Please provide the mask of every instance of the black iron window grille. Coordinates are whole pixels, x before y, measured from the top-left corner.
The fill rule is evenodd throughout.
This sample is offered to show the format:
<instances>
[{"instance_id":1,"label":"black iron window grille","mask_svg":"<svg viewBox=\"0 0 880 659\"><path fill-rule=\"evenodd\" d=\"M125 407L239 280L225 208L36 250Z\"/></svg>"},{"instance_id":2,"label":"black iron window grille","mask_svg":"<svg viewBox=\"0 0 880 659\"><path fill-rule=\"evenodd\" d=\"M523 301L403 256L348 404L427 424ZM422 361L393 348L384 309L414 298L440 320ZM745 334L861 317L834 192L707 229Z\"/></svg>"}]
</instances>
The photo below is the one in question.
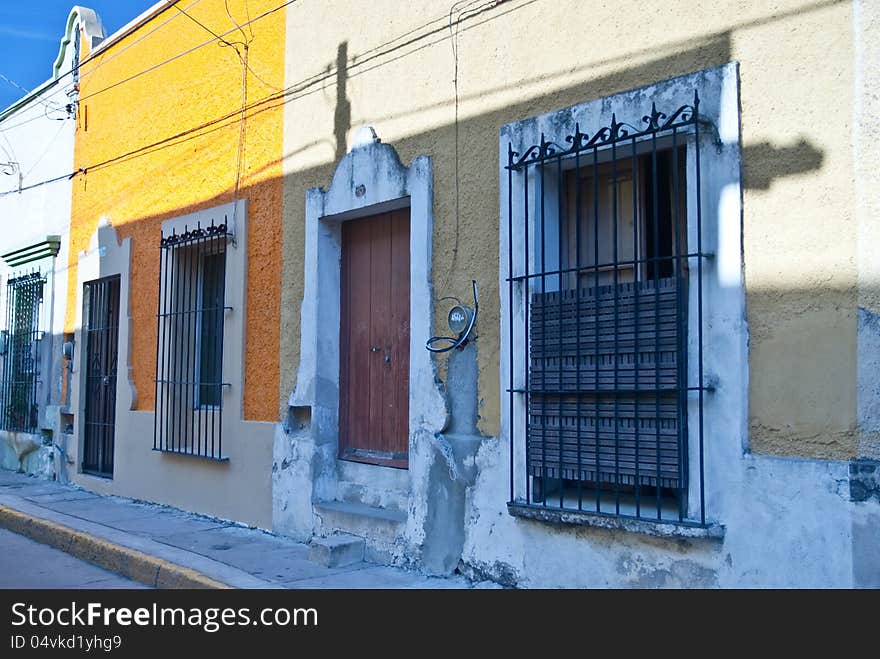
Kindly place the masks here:
<instances>
[{"instance_id":1,"label":"black iron window grille","mask_svg":"<svg viewBox=\"0 0 880 659\"><path fill-rule=\"evenodd\" d=\"M2 334L3 369L0 390L0 425L3 430L36 433L38 429L39 406L38 399L41 382L41 349L43 333L40 329L40 317L45 279L38 271L8 279L7 285L6 312L6 328Z\"/></svg>"},{"instance_id":2,"label":"black iron window grille","mask_svg":"<svg viewBox=\"0 0 880 659\"><path fill-rule=\"evenodd\" d=\"M705 525L703 442L703 275L704 262L700 192L700 144L699 99L695 91L692 102L667 115L653 105L637 127L611 116L609 124L588 135L577 124L562 144L545 139L519 153L508 145L508 310L510 473L510 505L700 525Z\"/></svg>"},{"instance_id":3,"label":"black iron window grille","mask_svg":"<svg viewBox=\"0 0 880 659\"><path fill-rule=\"evenodd\" d=\"M230 385L223 382L223 348L225 307L226 248L229 237L226 223L216 224L212 221L208 227L184 228L183 233L173 232L162 237L159 286L156 395L153 450L225 460L222 438L223 418L223 388Z\"/></svg>"}]
</instances>

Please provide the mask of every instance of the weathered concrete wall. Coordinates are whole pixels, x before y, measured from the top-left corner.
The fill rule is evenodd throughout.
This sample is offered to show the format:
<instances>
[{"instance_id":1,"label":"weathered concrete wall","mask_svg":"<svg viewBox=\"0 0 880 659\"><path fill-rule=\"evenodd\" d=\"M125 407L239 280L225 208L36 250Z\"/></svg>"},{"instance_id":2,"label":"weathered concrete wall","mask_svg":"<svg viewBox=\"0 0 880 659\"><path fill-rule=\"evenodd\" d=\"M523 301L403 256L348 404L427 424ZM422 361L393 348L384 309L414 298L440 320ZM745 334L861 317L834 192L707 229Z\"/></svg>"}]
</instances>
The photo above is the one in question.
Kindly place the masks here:
<instances>
[{"instance_id":1,"label":"weathered concrete wall","mask_svg":"<svg viewBox=\"0 0 880 659\"><path fill-rule=\"evenodd\" d=\"M726 526L724 540L659 538L621 530L575 527L554 527L538 522L510 517L506 511L508 455L503 442L486 442L478 457L479 478L471 493L471 523L464 555L465 569L473 575L523 587L838 587L867 586L876 581L880 563L875 550L876 522L880 507L875 499L853 504L849 488L849 464L844 462L753 455L743 457L743 467L723 481L725 496L717 518Z\"/></svg>"},{"instance_id":2,"label":"weathered concrete wall","mask_svg":"<svg viewBox=\"0 0 880 659\"><path fill-rule=\"evenodd\" d=\"M738 0L694 7L589 6L574 1L512 0L480 4L425 3L402 13L391 0L373 2L369 15L386 19L350 23L363 9L355 2L326 3L304 0L288 9L285 84L291 90L285 107L280 412L286 418L285 397L299 386L300 342L307 189L328 186L358 127L371 124L406 164L423 153L432 157L434 178L432 286L435 298L450 294L469 301L471 278L480 285L481 308L476 330L476 437L481 437L473 484L465 486L463 569L507 583L533 586L848 585L869 583L864 576L878 567L867 550L877 503L851 501L847 459L861 453L859 424L874 417L861 403L857 372L869 373L875 351L870 332L858 331L858 307L870 286L861 269L875 243L869 194L859 196L853 150L854 109L860 93L862 117L877 101L858 81L878 38L874 9L842 0L790 0L772 5ZM747 351L732 377L742 390L731 413L743 419L720 436L710 430L705 438L724 459L710 474L713 519L725 527L724 539L663 539L622 530L566 529L512 517L507 513L509 457L502 424L499 264L498 137L502 125L730 62L737 62L742 198L723 202L742 206L741 230L745 317L724 317L724 322L748 327L748 338L729 344ZM422 562L430 555L429 530L447 523L429 505L420 520ZM451 491L429 476L427 488L408 493L444 501ZM453 385L446 355L434 359L441 388ZM287 490L274 503L300 505L307 520L310 504ZM434 304L433 329L444 334L446 306ZM438 460L423 456L429 475L440 472ZM319 28L321 38L307 49L300 48ZM715 327L719 348L726 349L723 328Z\"/></svg>"},{"instance_id":3,"label":"weathered concrete wall","mask_svg":"<svg viewBox=\"0 0 880 659\"><path fill-rule=\"evenodd\" d=\"M289 8L286 84L295 89L285 107L284 249L281 330L281 400L293 390L299 355L299 312L302 296L304 199L307 188L327 185L357 126L369 124L408 161L422 152L432 155L435 170L434 295L470 298L469 281L476 278L484 300L478 325L479 430L492 437L499 433L497 231L497 131L502 124L733 60L740 62L743 146L745 274L750 335L749 444L754 451L803 456L848 457L856 454L856 235L850 112L831 109L852 107L855 83L852 9L849 2L783 2L770 9L761 3L731 2L725 6L653 8L648 21L636 7L584 7L578 2L510 2L453 13L453 28L449 28L450 3L430 2L401 14L393 1L373 3L370 15L394 18L365 22L353 32L346 17L359 15L359 4L303 2ZM321 40L308 49L297 47L321 25ZM445 307L437 305L434 329L445 330ZM445 378L445 358L437 359L439 376ZM828 52L829 39L839 46Z\"/></svg>"},{"instance_id":4,"label":"weathered concrete wall","mask_svg":"<svg viewBox=\"0 0 880 659\"><path fill-rule=\"evenodd\" d=\"M875 2L856 0L853 5L853 25L855 45L855 66L852 148L856 170L854 180L857 227L858 300L858 344L857 411L859 434L858 455L880 458L880 342L880 259L876 256L880 245L880 124L880 41L880 6Z\"/></svg>"}]
</instances>

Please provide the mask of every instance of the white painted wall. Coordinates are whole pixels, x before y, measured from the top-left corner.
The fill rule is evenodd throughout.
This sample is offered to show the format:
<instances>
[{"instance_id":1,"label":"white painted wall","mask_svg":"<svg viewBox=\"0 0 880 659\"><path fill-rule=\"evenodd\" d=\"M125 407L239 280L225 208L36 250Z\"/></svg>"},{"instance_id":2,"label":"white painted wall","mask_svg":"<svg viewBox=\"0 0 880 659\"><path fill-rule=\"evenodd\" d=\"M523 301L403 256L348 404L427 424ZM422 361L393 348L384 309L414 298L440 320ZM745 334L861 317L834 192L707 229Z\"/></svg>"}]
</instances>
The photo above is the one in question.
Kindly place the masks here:
<instances>
[{"instance_id":1,"label":"white painted wall","mask_svg":"<svg viewBox=\"0 0 880 659\"><path fill-rule=\"evenodd\" d=\"M23 272L38 268L46 277L41 323L46 339L43 345L43 382L42 403L60 404L61 387L60 354L66 301L69 231L73 178L76 90L75 77L71 72L77 57L77 35L91 43L103 37L103 29L95 13L89 9L73 7L63 28L56 62L46 62L46 70L52 77L30 94L0 113L0 207L0 254L43 241L49 235L61 235L60 252L54 260L48 258L20 267ZM0 432L0 463L3 467L17 469L21 448L14 450L7 433ZM52 474L51 451L37 451L24 468L48 475ZM0 308L5 317L6 280L17 273L0 260ZM40 422L50 427L54 421L47 418L43 409ZM32 442L25 442L25 448L35 448Z\"/></svg>"}]
</instances>

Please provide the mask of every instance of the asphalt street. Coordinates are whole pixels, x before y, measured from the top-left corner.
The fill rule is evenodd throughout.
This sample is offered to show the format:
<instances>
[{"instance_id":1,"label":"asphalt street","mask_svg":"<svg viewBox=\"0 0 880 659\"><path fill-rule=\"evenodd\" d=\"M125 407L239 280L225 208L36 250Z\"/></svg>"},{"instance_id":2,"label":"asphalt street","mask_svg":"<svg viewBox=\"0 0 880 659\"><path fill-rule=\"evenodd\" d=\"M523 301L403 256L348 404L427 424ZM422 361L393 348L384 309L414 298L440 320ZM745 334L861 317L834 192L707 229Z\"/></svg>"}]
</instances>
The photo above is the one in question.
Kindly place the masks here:
<instances>
[{"instance_id":1,"label":"asphalt street","mask_svg":"<svg viewBox=\"0 0 880 659\"><path fill-rule=\"evenodd\" d=\"M0 529L0 589L45 589L49 588L110 589L147 588L147 586L130 580L95 566L56 549L4 529Z\"/></svg>"}]
</instances>

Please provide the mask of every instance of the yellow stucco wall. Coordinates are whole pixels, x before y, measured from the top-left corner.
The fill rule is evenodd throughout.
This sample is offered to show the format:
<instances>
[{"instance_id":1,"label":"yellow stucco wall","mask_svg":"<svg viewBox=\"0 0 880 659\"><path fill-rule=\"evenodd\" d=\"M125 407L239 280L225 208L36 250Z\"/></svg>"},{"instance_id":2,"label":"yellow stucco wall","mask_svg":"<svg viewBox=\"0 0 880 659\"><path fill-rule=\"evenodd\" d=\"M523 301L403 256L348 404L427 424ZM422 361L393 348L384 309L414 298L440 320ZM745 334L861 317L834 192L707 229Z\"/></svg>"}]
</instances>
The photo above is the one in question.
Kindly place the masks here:
<instances>
[{"instance_id":1,"label":"yellow stucco wall","mask_svg":"<svg viewBox=\"0 0 880 659\"><path fill-rule=\"evenodd\" d=\"M783 0L773 3L733 0L710 3L585 3L578 0L519 0L465 4L439 0L402 6L394 0L372 2L304 0L289 7L286 85L292 90L285 105L283 266L280 399L283 405L295 383L302 293L305 190L329 185L336 163L360 125L373 125L384 142L394 145L407 165L416 155L432 155L434 165L434 294L470 299L470 279L477 279L482 294L478 327L479 429L490 436L500 432L498 244L498 131L502 124L731 61L740 61L743 159L744 253L750 344L749 386L750 448L756 452L846 458L855 454L856 278L851 108L854 95L852 4L846 0ZM435 329L444 331L446 307L436 306ZM450 9L467 17L450 29ZM454 99L457 61L458 103ZM446 358L437 360L442 377ZM456 187L456 139L459 175Z\"/></svg>"},{"instance_id":2,"label":"yellow stucco wall","mask_svg":"<svg viewBox=\"0 0 880 659\"><path fill-rule=\"evenodd\" d=\"M138 409L153 410L156 343L156 319L161 221L232 201L238 176L240 197L249 203L249 236L244 414L250 420L275 420L278 407L278 377L280 265L282 109L270 99L283 87L285 11L273 12L224 37L229 43L248 41L247 103L240 173L238 165L243 91L243 63L233 47L220 45L209 32L170 6L124 39L101 50L82 67L75 150L75 169L85 169L75 177L73 189L66 327L71 332L74 327L78 254L86 249L100 217L107 216L122 238L132 237L132 364ZM277 8L277 0L229 0L229 16L222 0L207 0L197 3L181 3L189 15L221 36L239 24ZM175 57L207 41L211 42L188 53Z\"/></svg>"}]
</instances>

